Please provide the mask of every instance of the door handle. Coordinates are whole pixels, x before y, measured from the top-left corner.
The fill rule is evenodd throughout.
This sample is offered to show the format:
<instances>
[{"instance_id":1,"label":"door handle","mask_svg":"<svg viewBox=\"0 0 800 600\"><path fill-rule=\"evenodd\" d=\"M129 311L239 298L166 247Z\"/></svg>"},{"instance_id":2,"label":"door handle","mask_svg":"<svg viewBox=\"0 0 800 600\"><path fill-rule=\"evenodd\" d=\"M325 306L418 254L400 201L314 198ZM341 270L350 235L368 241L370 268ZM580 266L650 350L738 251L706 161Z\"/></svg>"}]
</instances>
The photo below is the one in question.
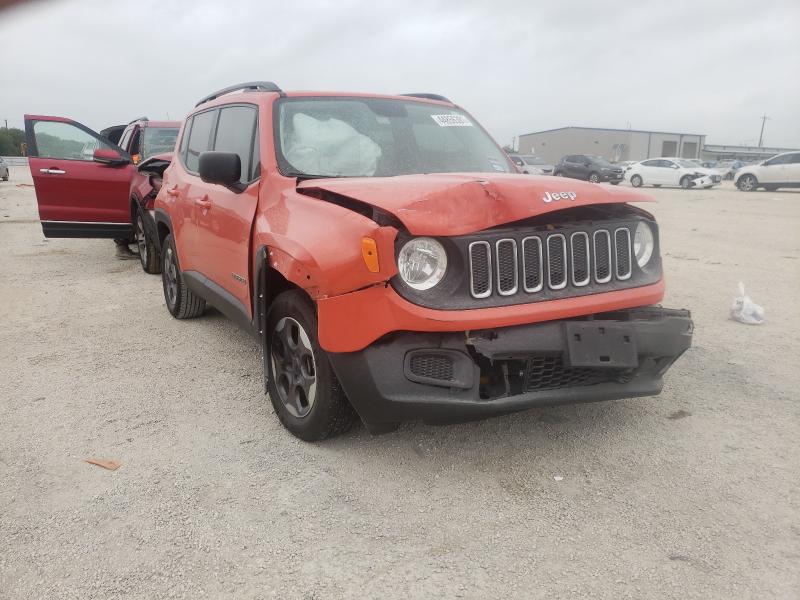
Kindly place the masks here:
<instances>
[{"instance_id":1,"label":"door handle","mask_svg":"<svg viewBox=\"0 0 800 600\"><path fill-rule=\"evenodd\" d=\"M178 189L178 186L176 186L172 188L167 190L166 193L170 196L175 197L179 196L180 193Z\"/></svg>"},{"instance_id":2,"label":"door handle","mask_svg":"<svg viewBox=\"0 0 800 600\"><path fill-rule=\"evenodd\" d=\"M202 208L207 210L208 209L212 206L212 202L208 199L208 196L204 196L204 197L196 199L194 201L196 205Z\"/></svg>"},{"instance_id":3,"label":"door handle","mask_svg":"<svg viewBox=\"0 0 800 600\"><path fill-rule=\"evenodd\" d=\"M52 167L50 168L44 168L40 169L41 174L42 173L49 174L54 174L58 175L62 174L66 174L66 171L58 168Z\"/></svg>"}]
</instances>

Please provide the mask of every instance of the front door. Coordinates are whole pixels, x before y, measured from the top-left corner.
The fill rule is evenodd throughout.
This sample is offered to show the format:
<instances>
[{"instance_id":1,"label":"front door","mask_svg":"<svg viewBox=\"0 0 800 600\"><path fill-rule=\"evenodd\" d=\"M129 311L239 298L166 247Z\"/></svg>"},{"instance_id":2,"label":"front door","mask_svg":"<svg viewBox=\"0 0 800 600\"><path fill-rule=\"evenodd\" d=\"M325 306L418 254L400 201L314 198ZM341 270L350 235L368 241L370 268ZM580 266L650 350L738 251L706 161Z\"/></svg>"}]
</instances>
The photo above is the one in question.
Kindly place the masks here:
<instances>
[{"instance_id":1,"label":"front door","mask_svg":"<svg viewBox=\"0 0 800 600\"><path fill-rule=\"evenodd\" d=\"M240 158L242 191L228 189L220 185L197 182L197 191L204 190L195 203L197 230L196 246L203 249L204 259L204 273L207 278L231 294L242 306L251 318L251 298L253 283L250 279L250 238L254 216L258 201L258 178L260 174L257 127L257 107L243 104L220 107L212 149L216 151L237 153Z\"/></svg>"},{"instance_id":2,"label":"front door","mask_svg":"<svg viewBox=\"0 0 800 600\"><path fill-rule=\"evenodd\" d=\"M113 238L126 238L132 235L129 195L134 169L129 156L106 138L77 122L60 117L25 115L25 124L28 155L44 237Z\"/></svg>"}]
</instances>

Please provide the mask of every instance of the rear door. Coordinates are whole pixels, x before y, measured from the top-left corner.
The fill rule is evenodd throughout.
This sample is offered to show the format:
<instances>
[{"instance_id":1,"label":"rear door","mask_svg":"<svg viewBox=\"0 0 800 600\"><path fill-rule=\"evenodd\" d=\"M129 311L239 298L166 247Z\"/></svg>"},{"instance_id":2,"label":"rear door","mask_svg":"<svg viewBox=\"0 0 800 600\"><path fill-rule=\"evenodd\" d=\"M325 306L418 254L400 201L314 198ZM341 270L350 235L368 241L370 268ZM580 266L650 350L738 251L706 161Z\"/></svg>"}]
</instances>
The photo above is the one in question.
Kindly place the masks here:
<instances>
[{"instance_id":1,"label":"rear door","mask_svg":"<svg viewBox=\"0 0 800 600\"><path fill-rule=\"evenodd\" d=\"M128 154L104 137L81 124L63 117L25 115L25 126L28 155L44 237L111 238L125 238L132 234L129 200L130 186L135 171ZM99 149L103 156L94 156Z\"/></svg>"}]
</instances>

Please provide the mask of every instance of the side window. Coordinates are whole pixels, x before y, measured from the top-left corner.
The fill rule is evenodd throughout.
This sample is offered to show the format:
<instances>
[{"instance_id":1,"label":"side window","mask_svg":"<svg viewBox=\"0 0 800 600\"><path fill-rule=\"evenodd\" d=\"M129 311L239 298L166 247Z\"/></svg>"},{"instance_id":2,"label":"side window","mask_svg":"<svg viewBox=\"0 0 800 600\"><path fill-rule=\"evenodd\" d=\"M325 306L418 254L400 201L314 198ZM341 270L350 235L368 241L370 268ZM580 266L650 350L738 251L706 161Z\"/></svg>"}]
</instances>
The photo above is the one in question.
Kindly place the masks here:
<instances>
[{"instance_id":1,"label":"side window","mask_svg":"<svg viewBox=\"0 0 800 600\"><path fill-rule=\"evenodd\" d=\"M245 106L232 106L222 108L219 115L214 151L231 152L239 155L241 163L241 169L240 182L245 183L255 178L251 176L252 170L251 160L253 153L253 143L256 138L256 108Z\"/></svg>"},{"instance_id":2,"label":"side window","mask_svg":"<svg viewBox=\"0 0 800 600\"><path fill-rule=\"evenodd\" d=\"M643 161L641 164L644 166L649 167L653 167L660 166L657 164L661 161L653 160L646 160L648 161Z\"/></svg>"},{"instance_id":3,"label":"side window","mask_svg":"<svg viewBox=\"0 0 800 600\"><path fill-rule=\"evenodd\" d=\"M108 143L97 137L70 123L50 121L36 121L33 126L34 135L36 142L38 157L45 158L92 161L94 151L101 148L110 149L111 147Z\"/></svg>"},{"instance_id":4,"label":"side window","mask_svg":"<svg viewBox=\"0 0 800 600\"><path fill-rule=\"evenodd\" d=\"M129 150L128 146L132 132L132 128L126 128L123 133L118 143L119 146L126 151Z\"/></svg>"},{"instance_id":5,"label":"side window","mask_svg":"<svg viewBox=\"0 0 800 600\"><path fill-rule=\"evenodd\" d=\"M178 153L184 163L186 162L186 154L193 118L187 118L187 119L183 129L183 132Z\"/></svg>"},{"instance_id":6,"label":"side window","mask_svg":"<svg viewBox=\"0 0 800 600\"><path fill-rule=\"evenodd\" d=\"M131 143L128 152L132 155L139 155L141 152L141 128L136 127L133 131Z\"/></svg>"},{"instance_id":7,"label":"side window","mask_svg":"<svg viewBox=\"0 0 800 600\"><path fill-rule=\"evenodd\" d=\"M796 154L789 155L789 164L800 164L800 153L794 153Z\"/></svg>"},{"instance_id":8,"label":"side window","mask_svg":"<svg viewBox=\"0 0 800 600\"><path fill-rule=\"evenodd\" d=\"M793 155L789 154L778 156L768 161L766 165L779 165L788 164L792 162Z\"/></svg>"},{"instance_id":9,"label":"side window","mask_svg":"<svg viewBox=\"0 0 800 600\"><path fill-rule=\"evenodd\" d=\"M187 153L185 158L186 168L191 172L196 172L198 168L200 154L210 149L210 145L211 135L217 110L211 110L209 111L197 114L193 118L192 127L188 137Z\"/></svg>"}]
</instances>

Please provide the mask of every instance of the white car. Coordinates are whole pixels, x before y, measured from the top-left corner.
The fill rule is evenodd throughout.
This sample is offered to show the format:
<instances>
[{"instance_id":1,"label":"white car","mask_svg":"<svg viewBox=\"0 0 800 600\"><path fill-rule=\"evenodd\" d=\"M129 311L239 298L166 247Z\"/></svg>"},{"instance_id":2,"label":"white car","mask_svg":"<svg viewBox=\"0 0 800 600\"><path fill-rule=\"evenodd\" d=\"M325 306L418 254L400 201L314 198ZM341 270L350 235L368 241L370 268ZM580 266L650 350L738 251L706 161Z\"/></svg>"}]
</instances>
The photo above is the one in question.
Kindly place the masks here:
<instances>
[{"instance_id":1,"label":"white car","mask_svg":"<svg viewBox=\"0 0 800 600\"><path fill-rule=\"evenodd\" d=\"M775 156L758 164L741 167L735 174L734 182L741 191L754 191L760 187L770 191L783 187L800 187L800 152L787 152Z\"/></svg>"},{"instance_id":2,"label":"white car","mask_svg":"<svg viewBox=\"0 0 800 600\"><path fill-rule=\"evenodd\" d=\"M543 175L552 175L553 169L553 165L549 164L544 160L533 155L527 155L509 154L509 158L519 167L522 172L526 174Z\"/></svg>"},{"instance_id":3,"label":"white car","mask_svg":"<svg viewBox=\"0 0 800 600\"><path fill-rule=\"evenodd\" d=\"M655 187L668 186L679 186L685 189L702 188L708 189L721 183L721 175L714 170L699 167L688 159L674 158L657 158L639 162L630 167L625 173L626 177L633 187L639 187L643 185L651 185Z\"/></svg>"}]
</instances>

